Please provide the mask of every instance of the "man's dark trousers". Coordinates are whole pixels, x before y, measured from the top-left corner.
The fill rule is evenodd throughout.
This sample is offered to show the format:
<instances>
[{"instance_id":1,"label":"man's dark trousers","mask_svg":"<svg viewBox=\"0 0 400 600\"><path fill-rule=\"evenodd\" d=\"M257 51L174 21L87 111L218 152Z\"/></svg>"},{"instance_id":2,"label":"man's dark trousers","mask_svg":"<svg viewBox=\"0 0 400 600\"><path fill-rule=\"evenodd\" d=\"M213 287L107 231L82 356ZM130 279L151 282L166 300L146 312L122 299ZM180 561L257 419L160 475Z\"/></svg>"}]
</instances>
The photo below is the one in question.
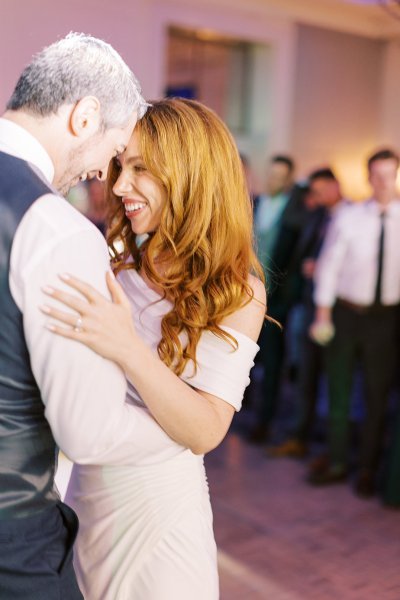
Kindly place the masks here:
<instances>
[{"instance_id":1,"label":"man's dark trousers","mask_svg":"<svg viewBox=\"0 0 400 600\"><path fill-rule=\"evenodd\" d=\"M282 372L284 361L284 352L285 344L283 329L287 319L287 311L285 307L275 306L272 303L268 308L268 315L277 321L279 325L274 322L266 321L263 326L260 336L259 342L260 350L260 360L264 369L261 401L257 411L258 425L266 428L267 431L276 414L279 397Z\"/></svg>"},{"instance_id":2,"label":"man's dark trousers","mask_svg":"<svg viewBox=\"0 0 400 600\"><path fill-rule=\"evenodd\" d=\"M364 309L343 301L338 301L333 312L333 320L336 331L334 338L326 349L326 362L329 392L329 453L332 464L346 466L348 459L349 418L352 379L357 359L360 358L365 384L365 416L363 425L359 463L361 468L372 472L376 470L381 448L385 415L396 363L398 316L398 306L387 307L383 306L372 307Z\"/></svg>"}]
</instances>

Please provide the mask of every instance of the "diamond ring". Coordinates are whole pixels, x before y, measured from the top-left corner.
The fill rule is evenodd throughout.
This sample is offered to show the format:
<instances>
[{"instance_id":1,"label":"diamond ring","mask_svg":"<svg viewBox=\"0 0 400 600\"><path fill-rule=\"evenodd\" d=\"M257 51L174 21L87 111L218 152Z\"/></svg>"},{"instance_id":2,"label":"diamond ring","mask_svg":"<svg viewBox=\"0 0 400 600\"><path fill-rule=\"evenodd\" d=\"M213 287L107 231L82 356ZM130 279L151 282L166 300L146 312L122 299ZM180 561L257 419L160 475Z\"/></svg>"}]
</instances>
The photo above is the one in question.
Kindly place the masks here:
<instances>
[{"instance_id":1,"label":"diamond ring","mask_svg":"<svg viewBox=\"0 0 400 600\"><path fill-rule=\"evenodd\" d=\"M82 318L80 317L78 317L75 324L74 330L77 332L78 332L82 331L83 325Z\"/></svg>"}]
</instances>

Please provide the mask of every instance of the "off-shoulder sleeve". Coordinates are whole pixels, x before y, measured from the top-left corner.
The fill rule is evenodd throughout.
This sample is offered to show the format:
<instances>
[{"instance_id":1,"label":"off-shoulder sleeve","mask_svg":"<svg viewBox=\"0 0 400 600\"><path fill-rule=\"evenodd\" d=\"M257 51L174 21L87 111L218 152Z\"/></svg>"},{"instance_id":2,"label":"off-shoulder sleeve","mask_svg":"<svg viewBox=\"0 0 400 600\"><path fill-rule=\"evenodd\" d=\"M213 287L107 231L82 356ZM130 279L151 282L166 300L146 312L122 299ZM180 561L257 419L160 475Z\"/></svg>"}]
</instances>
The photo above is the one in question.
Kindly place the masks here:
<instances>
[{"instance_id":1,"label":"off-shoulder sleeve","mask_svg":"<svg viewBox=\"0 0 400 600\"><path fill-rule=\"evenodd\" d=\"M197 346L196 356L197 362L197 372L194 372L194 364L189 362L180 378L196 389L207 392L220 398L233 406L236 411L240 410L245 389L250 382L249 373L254 364L254 359L259 349L258 345L247 336L229 327L224 326L220 327L231 334L238 341L238 347L234 348L229 342L218 337L208 330L203 333Z\"/></svg>"}]
</instances>

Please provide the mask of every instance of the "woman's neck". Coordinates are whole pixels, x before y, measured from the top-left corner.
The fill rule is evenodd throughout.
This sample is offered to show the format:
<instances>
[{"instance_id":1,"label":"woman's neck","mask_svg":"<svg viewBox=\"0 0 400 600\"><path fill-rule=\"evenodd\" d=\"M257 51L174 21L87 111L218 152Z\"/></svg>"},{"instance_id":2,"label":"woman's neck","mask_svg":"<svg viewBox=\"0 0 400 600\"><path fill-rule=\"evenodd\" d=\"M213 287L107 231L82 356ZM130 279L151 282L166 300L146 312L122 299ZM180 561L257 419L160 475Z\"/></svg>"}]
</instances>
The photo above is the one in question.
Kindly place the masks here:
<instances>
[{"instance_id":1,"label":"woman's neck","mask_svg":"<svg viewBox=\"0 0 400 600\"><path fill-rule=\"evenodd\" d=\"M148 287L162 296L165 292L163 287L158 285L151 280L147 274L145 269L142 264L145 262L146 250L144 250L141 259L141 263L140 267L138 271L140 275L145 282ZM154 261L152 266L156 270L157 274L161 275L165 274L167 267L166 263L157 259Z\"/></svg>"}]
</instances>

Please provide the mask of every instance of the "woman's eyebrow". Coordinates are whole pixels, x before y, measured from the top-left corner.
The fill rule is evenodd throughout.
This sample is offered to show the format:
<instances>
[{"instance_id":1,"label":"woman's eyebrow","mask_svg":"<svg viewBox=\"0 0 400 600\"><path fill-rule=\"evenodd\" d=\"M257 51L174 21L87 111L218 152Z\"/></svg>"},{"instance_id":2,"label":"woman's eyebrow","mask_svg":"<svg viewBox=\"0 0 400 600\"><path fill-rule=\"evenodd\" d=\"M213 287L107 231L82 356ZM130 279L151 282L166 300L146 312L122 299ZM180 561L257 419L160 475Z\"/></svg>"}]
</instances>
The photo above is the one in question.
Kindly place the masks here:
<instances>
[{"instance_id":1,"label":"woman's eyebrow","mask_svg":"<svg viewBox=\"0 0 400 600\"><path fill-rule=\"evenodd\" d=\"M132 156L125 159L125 161L126 164L131 164L139 160L142 160L142 157L140 156Z\"/></svg>"}]
</instances>

